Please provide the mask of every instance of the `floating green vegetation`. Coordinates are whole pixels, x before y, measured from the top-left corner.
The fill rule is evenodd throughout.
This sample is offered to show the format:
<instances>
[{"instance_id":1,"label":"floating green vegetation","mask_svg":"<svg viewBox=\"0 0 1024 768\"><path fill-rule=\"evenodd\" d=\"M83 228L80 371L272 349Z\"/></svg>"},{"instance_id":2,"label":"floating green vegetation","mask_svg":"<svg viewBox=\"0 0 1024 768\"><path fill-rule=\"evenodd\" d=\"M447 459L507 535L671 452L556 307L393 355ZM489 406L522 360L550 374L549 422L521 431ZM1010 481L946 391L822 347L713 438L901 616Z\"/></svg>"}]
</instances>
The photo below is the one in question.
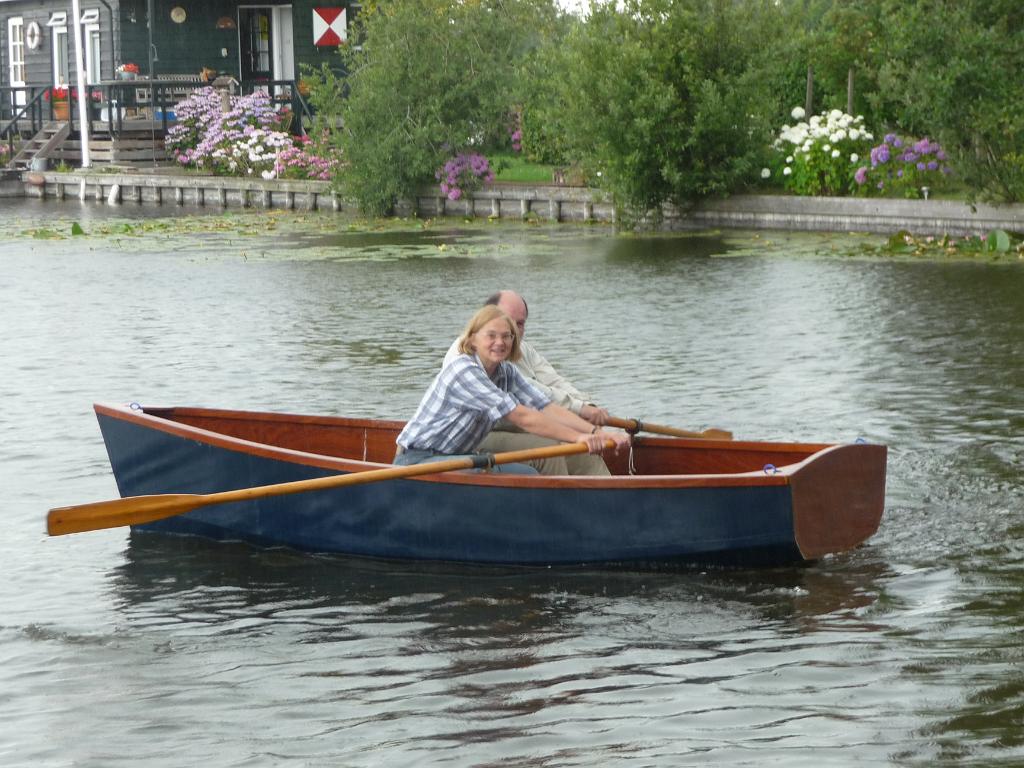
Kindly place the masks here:
<instances>
[{"instance_id":1,"label":"floating green vegetation","mask_svg":"<svg viewBox=\"0 0 1024 768\"><path fill-rule=\"evenodd\" d=\"M931 258L982 258L996 260L1005 258L1024 260L1024 234L996 229L985 235L957 237L948 235L937 236L916 236L906 231L902 230L892 235L879 251L887 254Z\"/></svg>"}]
</instances>

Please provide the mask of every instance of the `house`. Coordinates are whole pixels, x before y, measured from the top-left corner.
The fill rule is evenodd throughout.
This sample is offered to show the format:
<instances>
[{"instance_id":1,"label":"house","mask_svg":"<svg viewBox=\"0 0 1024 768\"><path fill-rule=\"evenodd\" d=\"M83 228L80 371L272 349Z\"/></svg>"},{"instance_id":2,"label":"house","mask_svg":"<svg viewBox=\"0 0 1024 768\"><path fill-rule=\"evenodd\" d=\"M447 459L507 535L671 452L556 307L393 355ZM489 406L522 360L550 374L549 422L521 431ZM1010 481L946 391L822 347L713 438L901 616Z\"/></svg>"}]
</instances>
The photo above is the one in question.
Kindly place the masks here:
<instances>
[{"instance_id":1,"label":"house","mask_svg":"<svg viewBox=\"0 0 1024 768\"><path fill-rule=\"evenodd\" d=\"M118 68L125 63L136 64L141 78L154 77L157 81L157 103L163 102L161 81L182 81L174 95L183 96L189 85L212 74L228 76L238 82L242 94L262 87L282 101L295 92L302 65L341 67L337 47L345 42L359 4L348 0L309 0L232 2L228 0L79 0L84 68L95 99L101 93L116 105ZM32 118L32 130L54 118L43 96L49 87L76 84L73 6L70 0L0 0L0 136L7 142L20 112L22 130L33 112L24 108L35 100L39 119ZM142 87L121 102L152 104L148 89Z\"/></svg>"}]
</instances>

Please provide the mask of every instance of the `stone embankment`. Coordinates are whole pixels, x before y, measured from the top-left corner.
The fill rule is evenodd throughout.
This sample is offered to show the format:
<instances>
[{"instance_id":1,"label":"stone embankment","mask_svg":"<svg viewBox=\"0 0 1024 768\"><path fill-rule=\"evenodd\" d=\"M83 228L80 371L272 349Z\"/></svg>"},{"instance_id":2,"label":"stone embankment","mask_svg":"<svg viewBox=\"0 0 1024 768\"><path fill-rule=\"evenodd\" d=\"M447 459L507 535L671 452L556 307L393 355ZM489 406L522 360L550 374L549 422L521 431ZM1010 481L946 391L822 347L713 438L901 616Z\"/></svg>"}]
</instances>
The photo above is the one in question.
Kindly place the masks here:
<instances>
[{"instance_id":1,"label":"stone embankment","mask_svg":"<svg viewBox=\"0 0 1024 768\"><path fill-rule=\"evenodd\" d=\"M687 211L666 206L659 228L666 231L717 228L769 229L891 233L904 229L922 235L984 234L995 228L1024 232L1024 205L969 205L961 201L842 198L813 198L767 195L739 195L726 199L705 201ZM193 206L217 209L235 208L278 209L356 213L354 205L333 193L326 182L280 180L271 181L197 175L154 168L152 172L45 171L31 172L0 182L0 196L23 196L103 202L109 204L147 204ZM437 195L435 189L427 189L415 200L400 204L397 214L427 217L452 216L465 218L528 219L556 222L616 222L616 209L599 191L582 187L494 183L461 200L451 201Z\"/></svg>"}]
</instances>

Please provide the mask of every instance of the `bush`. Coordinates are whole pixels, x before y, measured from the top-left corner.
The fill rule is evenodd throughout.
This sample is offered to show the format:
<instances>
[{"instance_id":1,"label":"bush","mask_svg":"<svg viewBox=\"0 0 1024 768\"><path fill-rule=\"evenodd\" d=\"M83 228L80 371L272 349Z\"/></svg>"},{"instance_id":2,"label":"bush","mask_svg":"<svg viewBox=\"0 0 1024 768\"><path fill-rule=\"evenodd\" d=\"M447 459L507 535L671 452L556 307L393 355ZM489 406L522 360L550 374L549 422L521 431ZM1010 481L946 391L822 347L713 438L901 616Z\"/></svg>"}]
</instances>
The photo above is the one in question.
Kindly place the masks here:
<instances>
[{"instance_id":1,"label":"bush","mask_svg":"<svg viewBox=\"0 0 1024 768\"><path fill-rule=\"evenodd\" d=\"M480 188L483 182L493 180L494 176L486 157L478 154L459 154L449 160L435 175L436 179L440 181L441 192L453 201Z\"/></svg>"},{"instance_id":2,"label":"bush","mask_svg":"<svg viewBox=\"0 0 1024 768\"><path fill-rule=\"evenodd\" d=\"M366 5L356 20L364 43L341 50L347 96L339 105L343 125L337 139L349 164L339 178L342 193L357 200L364 213L387 214L398 199L413 199L422 185L432 182L439 167L459 152L479 152L491 145L507 145L509 111L523 100L524 81L518 74L554 11L550 0L482 1L469 3L452 3L447 0L394 0Z\"/></svg>"},{"instance_id":3,"label":"bush","mask_svg":"<svg viewBox=\"0 0 1024 768\"><path fill-rule=\"evenodd\" d=\"M785 155L785 162L781 166L783 186L799 195L842 195L854 192L857 186L855 175L862 154L866 152L874 136L863 127L863 116L854 117L836 109L813 116L806 123L802 119L805 115L803 108L797 107L792 111L793 118L800 121L794 126L784 125L773 145L777 152Z\"/></svg>"},{"instance_id":4,"label":"bush","mask_svg":"<svg viewBox=\"0 0 1024 768\"><path fill-rule=\"evenodd\" d=\"M280 176L303 179L325 179L337 163L333 158L319 159L307 152L305 140L295 138L282 129L293 119L289 110L276 111L267 94L261 91L243 97L231 97L230 110L223 114L220 96L211 88L203 88L196 91L177 105L178 123L168 131L166 143L180 165L208 171L216 175L259 176L267 180Z\"/></svg>"},{"instance_id":5,"label":"bush","mask_svg":"<svg viewBox=\"0 0 1024 768\"><path fill-rule=\"evenodd\" d=\"M890 132L884 138L883 142L870 150L870 165L860 165L855 175L856 181L865 194L879 194L912 198L922 197L922 187L933 189L940 186L951 171L946 163L947 157L941 146L926 137L916 142L903 139Z\"/></svg>"},{"instance_id":6,"label":"bush","mask_svg":"<svg viewBox=\"0 0 1024 768\"><path fill-rule=\"evenodd\" d=\"M702 197L725 195L748 183L761 167L772 132L766 116L775 111L756 73L756 61L767 52L770 16L778 11L774 4L681 0L667 4L658 0L630 0L620 5L609 2L593 3L588 19L567 37L559 54L550 54L559 74L550 76L550 112L558 122L558 135L543 138L551 157L561 155L610 192L623 220L659 215L664 202L685 206ZM527 112L524 122L526 151L534 150L535 125Z\"/></svg>"}]
</instances>

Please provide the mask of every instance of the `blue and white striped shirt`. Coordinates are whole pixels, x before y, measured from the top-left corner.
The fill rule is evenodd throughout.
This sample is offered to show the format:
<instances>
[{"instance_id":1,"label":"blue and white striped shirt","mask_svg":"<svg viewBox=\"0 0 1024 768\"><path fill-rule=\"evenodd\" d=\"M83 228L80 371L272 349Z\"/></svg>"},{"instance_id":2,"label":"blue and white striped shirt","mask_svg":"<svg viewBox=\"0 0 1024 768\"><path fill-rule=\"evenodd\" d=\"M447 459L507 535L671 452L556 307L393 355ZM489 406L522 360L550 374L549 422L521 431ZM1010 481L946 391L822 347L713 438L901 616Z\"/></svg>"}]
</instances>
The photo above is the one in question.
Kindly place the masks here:
<instances>
[{"instance_id":1,"label":"blue and white striped shirt","mask_svg":"<svg viewBox=\"0 0 1024 768\"><path fill-rule=\"evenodd\" d=\"M521 404L540 410L552 402L545 394L528 382L512 363L501 361L492 381L475 355L464 354L457 357L441 370L428 389L413 416L399 435L396 442L405 449L431 450L450 455L472 453L497 422Z\"/></svg>"}]
</instances>

